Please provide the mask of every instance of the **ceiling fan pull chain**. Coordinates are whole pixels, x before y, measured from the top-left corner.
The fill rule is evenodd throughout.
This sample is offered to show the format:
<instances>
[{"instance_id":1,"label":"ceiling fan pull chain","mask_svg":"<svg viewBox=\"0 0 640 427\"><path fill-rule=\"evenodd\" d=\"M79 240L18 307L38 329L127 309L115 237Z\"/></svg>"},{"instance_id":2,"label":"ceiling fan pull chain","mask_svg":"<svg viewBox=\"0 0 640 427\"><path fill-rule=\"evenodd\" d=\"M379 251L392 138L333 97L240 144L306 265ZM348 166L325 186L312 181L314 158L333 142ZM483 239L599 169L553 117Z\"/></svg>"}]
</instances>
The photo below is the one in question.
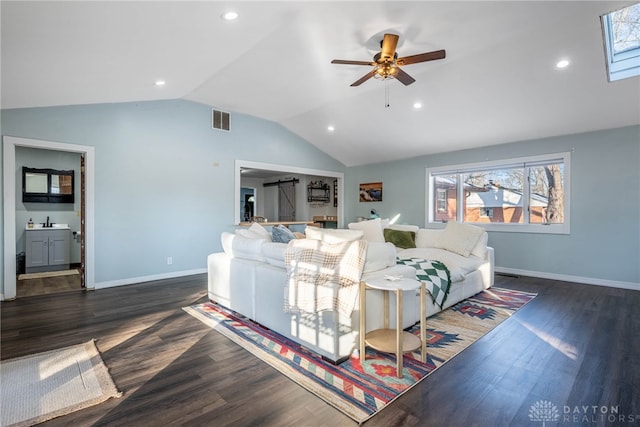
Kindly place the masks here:
<instances>
[{"instance_id":1,"label":"ceiling fan pull chain","mask_svg":"<svg viewBox=\"0 0 640 427\"><path fill-rule=\"evenodd\" d=\"M389 85L388 81L385 81L385 108L387 108L390 106L389 97Z\"/></svg>"}]
</instances>

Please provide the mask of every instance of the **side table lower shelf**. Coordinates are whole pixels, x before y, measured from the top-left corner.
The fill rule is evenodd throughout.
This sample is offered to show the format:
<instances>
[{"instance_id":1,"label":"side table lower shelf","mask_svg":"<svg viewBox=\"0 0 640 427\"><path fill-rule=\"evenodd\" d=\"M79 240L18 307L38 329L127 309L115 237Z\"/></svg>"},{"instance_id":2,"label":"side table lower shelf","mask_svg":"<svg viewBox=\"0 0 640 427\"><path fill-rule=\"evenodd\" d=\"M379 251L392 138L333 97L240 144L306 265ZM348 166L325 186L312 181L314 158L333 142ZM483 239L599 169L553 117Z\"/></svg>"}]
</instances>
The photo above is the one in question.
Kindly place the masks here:
<instances>
[{"instance_id":1,"label":"side table lower shelf","mask_svg":"<svg viewBox=\"0 0 640 427\"><path fill-rule=\"evenodd\" d=\"M380 351L394 353L398 350L397 343L401 343L400 350L403 353L420 349L421 345L421 340L416 336L408 332L401 330L401 337L399 341L397 334L398 330L394 329L379 329L368 332L365 336L365 343L374 349Z\"/></svg>"},{"instance_id":2,"label":"side table lower shelf","mask_svg":"<svg viewBox=\"0 0 640 427\"><path fill-rule=\"evenodd\" d=\"M395 353L397 361L397 377L402 378L402 361L404 353L420 349L422 363L426 361L426 348L425 325L426 321L425 292L425 283L413 279L403 278L396 281L391 281L383 279L375 279L366 282L362 281L360 285L360 333L359 356L362 363L366 359L365 346L368 345L377 351ZM420 336L418 337L402 329L402 316L403 306L402 302L403 292L420 288L420 305L421 309L420 328ZM365 333L366 329L366 289L376 289L384 291L384 328L375 330ZM389 300L388 296L389 292L394 292L396 297L396 329L389 329Z\"/></svg>"}]
</instances>

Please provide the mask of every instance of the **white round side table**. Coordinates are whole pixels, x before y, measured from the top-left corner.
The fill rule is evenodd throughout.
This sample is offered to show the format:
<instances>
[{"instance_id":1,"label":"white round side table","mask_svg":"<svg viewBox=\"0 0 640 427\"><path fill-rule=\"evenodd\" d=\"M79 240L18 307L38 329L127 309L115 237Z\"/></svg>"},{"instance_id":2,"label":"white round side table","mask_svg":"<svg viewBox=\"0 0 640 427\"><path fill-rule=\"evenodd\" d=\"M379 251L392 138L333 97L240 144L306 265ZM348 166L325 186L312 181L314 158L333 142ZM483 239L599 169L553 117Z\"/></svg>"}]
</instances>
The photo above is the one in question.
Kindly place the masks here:
<instances>
[{"instance_id":1,"label":"white round side table","mask_svg":"<svg viewBox=\"0 0 640 427\"><path fill-rule=\"evenodd\" d=\"M360 282L360 313L359 356L362 363L366 359L365 346L368 345L374 349L384 352L395 353L397 361L397 377L402 379L402 371L403 353L421 348L421 362L426 362L426 349L425 330L426 316L425 283L415 279L403 278L396 278L390 279L382 277ZM402 302L403 292L413 290L420 289L420 338L402 329L402 318L403 306ZM366 333L366 289L376 289L384 291L384 328L371 331ZM396 296L396 329L389 329L389 292L394 292Z\"/></svg>"}]
</instances>

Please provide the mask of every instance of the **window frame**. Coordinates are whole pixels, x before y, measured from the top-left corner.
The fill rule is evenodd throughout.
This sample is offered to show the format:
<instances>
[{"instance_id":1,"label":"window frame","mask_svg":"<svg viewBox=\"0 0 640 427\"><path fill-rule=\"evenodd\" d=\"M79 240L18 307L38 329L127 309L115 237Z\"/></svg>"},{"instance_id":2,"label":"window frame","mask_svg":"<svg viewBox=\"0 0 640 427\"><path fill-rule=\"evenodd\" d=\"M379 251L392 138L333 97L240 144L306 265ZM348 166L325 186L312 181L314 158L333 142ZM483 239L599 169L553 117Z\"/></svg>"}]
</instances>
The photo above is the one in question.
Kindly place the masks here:
<instances>
[{"instance_id":1,"label":"window frame","mask_svg":"<svg viewBox=\"0 0 640 427\"><path fill-rule=\"evenodd\" d=\"M628 49L618 53L614 52L612 29L611 20L611 15L618 11L614 11L601 16L601 20L603 37L608 81L611 82L631 77L640 76L640 47Z\"/></svg>"},{"instance_id":2,"label":"window frame","mask_svg":"<svg viewBox=\"0 0 640 427\"><path fill-rule=\"evenodd\" d=\"M438 213L446 213L447 211L448 205L447 194L446 190L441 189L437 189L436 198L436 209ZM440 203L443 203L444 207L440 209ZM441 201L441 195L445 195L444 196Z\"/></svg>"},{"instance_id":3,"label":"window frame","mask_svg":"<svg viewBox=\"0 0 640 427\"><path fill-rule=\"evenodd\" d=\"M425 168L426 189L425 194L425 223L427 228L441 228L443 221L434 220L435 208L434 177L437 175L452 174L457 176L458 184L458 190L457 205L462 206L461 201L463 194L462 174L477 170L516 167L522 166L525 178L529 176L529 167L539 166L546 163L561 162L563 166L564 224L549 224L529 223L529 209L531 201L529 194L529 180L525 179L523 195L524 201L523 211L527 214L525 223L500 223L466 222L483 228L488 231L557 234L570 234L571 166L571 152L566 152L481 162L432 167ZM463 223L464 209L456 209L456 222Z\"/></svg>"}]
</instances>

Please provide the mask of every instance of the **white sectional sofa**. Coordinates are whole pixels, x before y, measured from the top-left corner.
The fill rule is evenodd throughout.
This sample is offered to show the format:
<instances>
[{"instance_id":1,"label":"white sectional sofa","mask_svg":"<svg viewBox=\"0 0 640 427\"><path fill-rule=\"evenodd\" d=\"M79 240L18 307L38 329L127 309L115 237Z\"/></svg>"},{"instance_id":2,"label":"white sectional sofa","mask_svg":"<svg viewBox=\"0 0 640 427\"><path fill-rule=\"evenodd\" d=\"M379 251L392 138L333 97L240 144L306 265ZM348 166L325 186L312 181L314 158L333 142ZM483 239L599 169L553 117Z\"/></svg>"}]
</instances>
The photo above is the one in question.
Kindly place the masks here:
<instances>
[{"instance_id":1,"label":"white sectional sofa","mask_svg":"<svg viewBox=\"0 0 640 427\"><path fill-rule=\"evenodd\" d=\"M221 237L223 251L208 256L208 293L209 299L235 311L289 338L310 350L337 364L348 358L358 343L359 312L356 307L350 317L332 310L315 313L291 313L285 311L285 287L289 279L283 257L288 243L271 241L271 232L255 223L248 229L240 229L233 233L224 232ZM387 227L384 221L376 220L366 224L354 223L353 230L326 230L313 227L307 227L307 237L322 240L327 243L364 238L367 242L367 251L362 280L388 275L415 278L415 268L396 264L396 256L435 259L443 261L451 272L452 286L444 308L491 286L493 282L493 249L486 246L487 240L486 232L480 233L467 257L444 248L443 238L455 236L448 230L430 230L409 226L388 226L402 233L414 233L417 248L401 249L383 239L375 230ZM383 327L383 299L380 291L370 290L366 293L367 303L366 323L367 331ZM414 291L403 294L403 329L419 321L419 299ZM442 310L427 299L428 316ZM395 319L395 302L391 294L389 319Z\"/></svg>"}]
</instances>

